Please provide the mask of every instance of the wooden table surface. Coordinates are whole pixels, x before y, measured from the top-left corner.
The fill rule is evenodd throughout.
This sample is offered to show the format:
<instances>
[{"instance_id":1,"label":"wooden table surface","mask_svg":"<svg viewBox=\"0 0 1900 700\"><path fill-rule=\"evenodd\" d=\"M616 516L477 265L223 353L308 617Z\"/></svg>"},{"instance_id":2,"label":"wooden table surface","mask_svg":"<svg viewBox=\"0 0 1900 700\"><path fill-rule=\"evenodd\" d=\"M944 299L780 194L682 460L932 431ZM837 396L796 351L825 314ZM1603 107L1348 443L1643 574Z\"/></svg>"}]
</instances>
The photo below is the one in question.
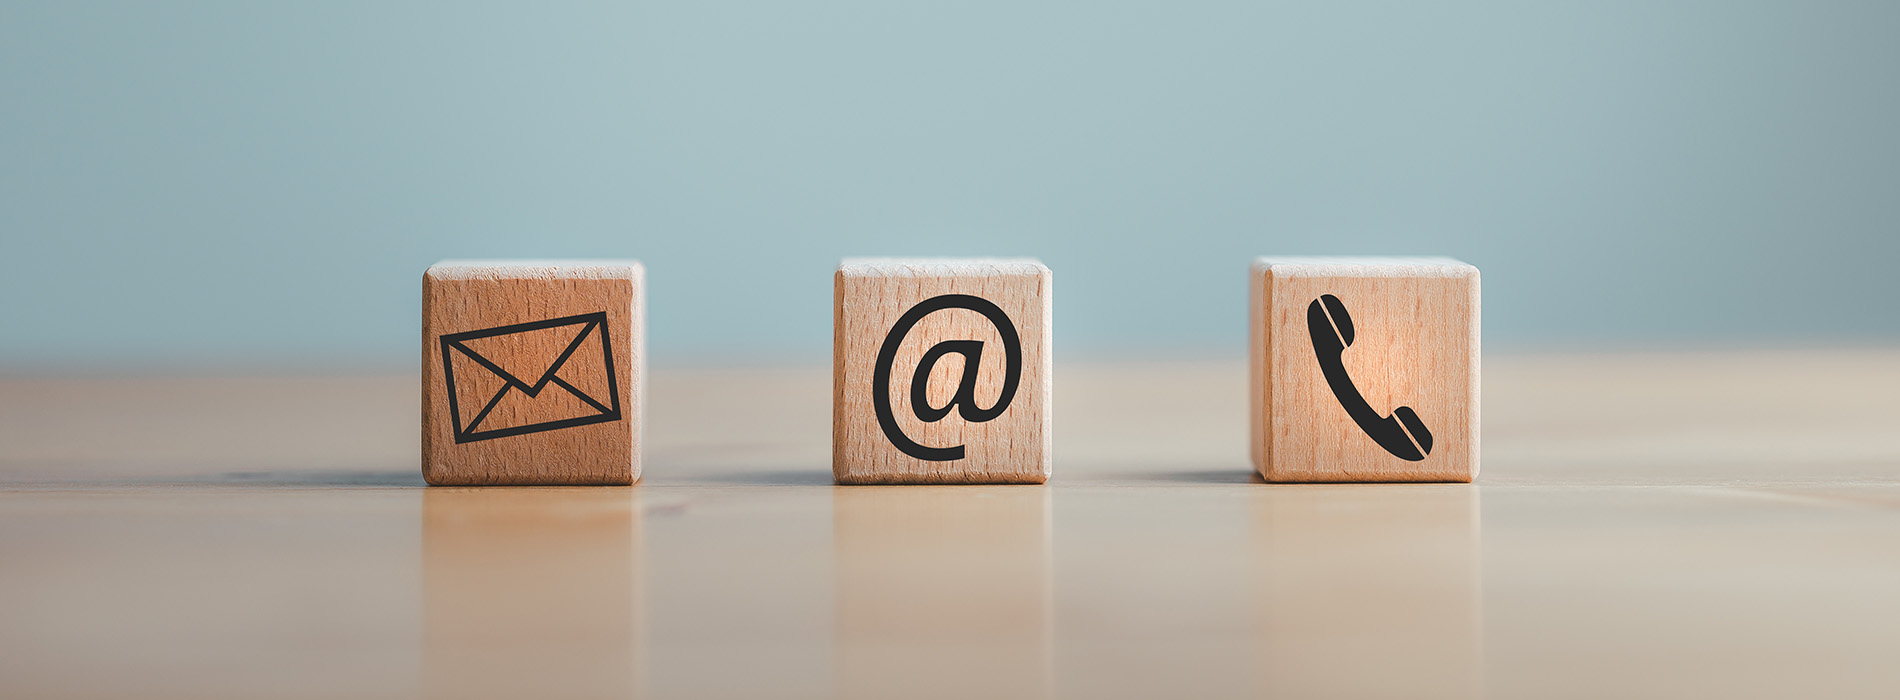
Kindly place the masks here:
<instances>
[{"instance_id":1,"label":"wooden table surface","mask_svg":"<svg viewBox=\"0 0 1900 700\"><path fill-rule=\"evenodd\" d=\"M650 389L645 482L632 488L424 488L417 470L418 389L414 377L89 378L0 380L0 698L557 697L1900 697L1900 350L1820 350L1487 357L1481 474L1475 485L1266 485L1246 465L1244 363L1057 364L1055 479L1043 487L832 487L829 476L829 379L826 369L656 371Z\"/></svg>"}]
</instances>

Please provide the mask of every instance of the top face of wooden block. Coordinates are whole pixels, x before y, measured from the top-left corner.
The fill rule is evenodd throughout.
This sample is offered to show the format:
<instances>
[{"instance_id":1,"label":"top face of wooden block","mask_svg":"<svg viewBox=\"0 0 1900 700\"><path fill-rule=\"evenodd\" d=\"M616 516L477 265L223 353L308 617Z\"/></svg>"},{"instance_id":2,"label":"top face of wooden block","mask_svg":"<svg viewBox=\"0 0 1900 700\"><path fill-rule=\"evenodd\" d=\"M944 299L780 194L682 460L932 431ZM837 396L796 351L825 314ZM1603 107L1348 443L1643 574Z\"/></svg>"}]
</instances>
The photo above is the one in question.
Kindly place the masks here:
<instances>
[{"instance_id":1,"label":"top face of wooden block","mask_svg":"<svg viewBox=\"0 0 1900 700\"><path fill-rule=\"evenodd\" d=\"M1051 271L1039 261L1032 258L846 258L837 270L842 277L966 277L1047 276Z\"/></svg>"},{"instance_id":2,"label":"top face of wooden block","mask_svg":"<svg viewBox=\"0 0 1900 700\"><path fill-rule=\"evenodd\" d=\"M1254 259L1253 268L1274 277L1445 277L1460 278L1478 276L1477 267L1449 257L1386 257L1266 256Z\"/></svg>"},{"instance_id":3,"label":"top face of wooden block","mask_svg":"<svg viewBox=\"0 0 1900 700\"><path fill-rule=\"evenodd\" d=\"M444 281L484 280L581 279L620 279L637 280L643 277L643 267L638 260L445 260L432 265L425 273L425 279Z\"/></svg>"}]
</instances>

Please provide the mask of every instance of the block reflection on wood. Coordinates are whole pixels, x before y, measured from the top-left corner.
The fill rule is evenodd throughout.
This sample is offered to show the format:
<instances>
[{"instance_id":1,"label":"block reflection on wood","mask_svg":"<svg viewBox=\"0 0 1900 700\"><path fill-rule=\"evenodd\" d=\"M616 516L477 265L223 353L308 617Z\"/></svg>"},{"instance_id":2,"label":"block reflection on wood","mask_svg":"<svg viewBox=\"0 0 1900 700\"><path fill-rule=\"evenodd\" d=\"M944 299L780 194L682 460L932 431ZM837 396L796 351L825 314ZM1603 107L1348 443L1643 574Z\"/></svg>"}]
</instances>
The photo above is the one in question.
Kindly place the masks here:
<instances>
[{"instance_id":1,"label":"block reflection on wood","mask_svg":"<svg viewBox=\"0 0 1900 700\"><path fill-rule=\"evenodd\" d=\"M1049 491L1027 487L950 487L872 488L838 489L833 505L837 572L837 692L845 698L1046 698L1051 686L1052 592Z\"/></svg>"},{"instance_id":2,"label":"block reflection on wood","mask_svg":"<svg viewBox=\"0 0 1900 700\"><path fill-rule=\"evenodd\" d=\"M558 488L436 488L423 491L424 666L427 696L441 698L628 697L640 689L640 549L636 489Z\"/></svg>"}]
</instances>

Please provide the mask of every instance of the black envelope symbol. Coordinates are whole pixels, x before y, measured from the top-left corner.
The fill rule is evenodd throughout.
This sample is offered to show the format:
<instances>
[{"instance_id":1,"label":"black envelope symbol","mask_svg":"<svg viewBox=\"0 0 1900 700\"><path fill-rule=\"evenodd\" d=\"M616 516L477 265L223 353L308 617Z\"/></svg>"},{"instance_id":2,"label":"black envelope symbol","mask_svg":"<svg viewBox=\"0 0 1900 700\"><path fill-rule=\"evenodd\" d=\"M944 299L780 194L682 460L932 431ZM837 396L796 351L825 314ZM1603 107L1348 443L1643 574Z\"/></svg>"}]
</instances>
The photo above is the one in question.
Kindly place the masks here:
<instances>
[{"instance_id":1,"label":"black envelope symbol","mask_svg":"<svg viewBox=\"0 0 1900 700\"><path fill-rule=\"evenodd\" d=\"M605 311L445 335L440 338L454 440L458 444L620 420L622 416ZM532 382L522 380L524 376L536 377ZM473 412L465 423L463 415Z\"/></svg>"}]
</instances>

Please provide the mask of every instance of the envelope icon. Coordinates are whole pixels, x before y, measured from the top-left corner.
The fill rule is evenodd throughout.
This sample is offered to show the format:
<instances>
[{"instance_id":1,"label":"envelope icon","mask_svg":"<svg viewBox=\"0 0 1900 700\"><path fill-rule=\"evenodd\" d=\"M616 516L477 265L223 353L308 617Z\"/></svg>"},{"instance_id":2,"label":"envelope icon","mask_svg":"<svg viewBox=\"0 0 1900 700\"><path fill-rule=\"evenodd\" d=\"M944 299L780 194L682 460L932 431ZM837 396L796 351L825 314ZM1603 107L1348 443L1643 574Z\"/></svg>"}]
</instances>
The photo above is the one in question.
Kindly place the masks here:
<instances>
[{"instance_id":1,"label":"envelope icon","mask_svg":"<svg viewBox=\"0 0 1900 700\"><path fill-rule=\"evenodd\" d=\"M454 442L458 444L621 420L622 414L605 311L444 335L440 339Z\"/></svg>"}]
</instances>

